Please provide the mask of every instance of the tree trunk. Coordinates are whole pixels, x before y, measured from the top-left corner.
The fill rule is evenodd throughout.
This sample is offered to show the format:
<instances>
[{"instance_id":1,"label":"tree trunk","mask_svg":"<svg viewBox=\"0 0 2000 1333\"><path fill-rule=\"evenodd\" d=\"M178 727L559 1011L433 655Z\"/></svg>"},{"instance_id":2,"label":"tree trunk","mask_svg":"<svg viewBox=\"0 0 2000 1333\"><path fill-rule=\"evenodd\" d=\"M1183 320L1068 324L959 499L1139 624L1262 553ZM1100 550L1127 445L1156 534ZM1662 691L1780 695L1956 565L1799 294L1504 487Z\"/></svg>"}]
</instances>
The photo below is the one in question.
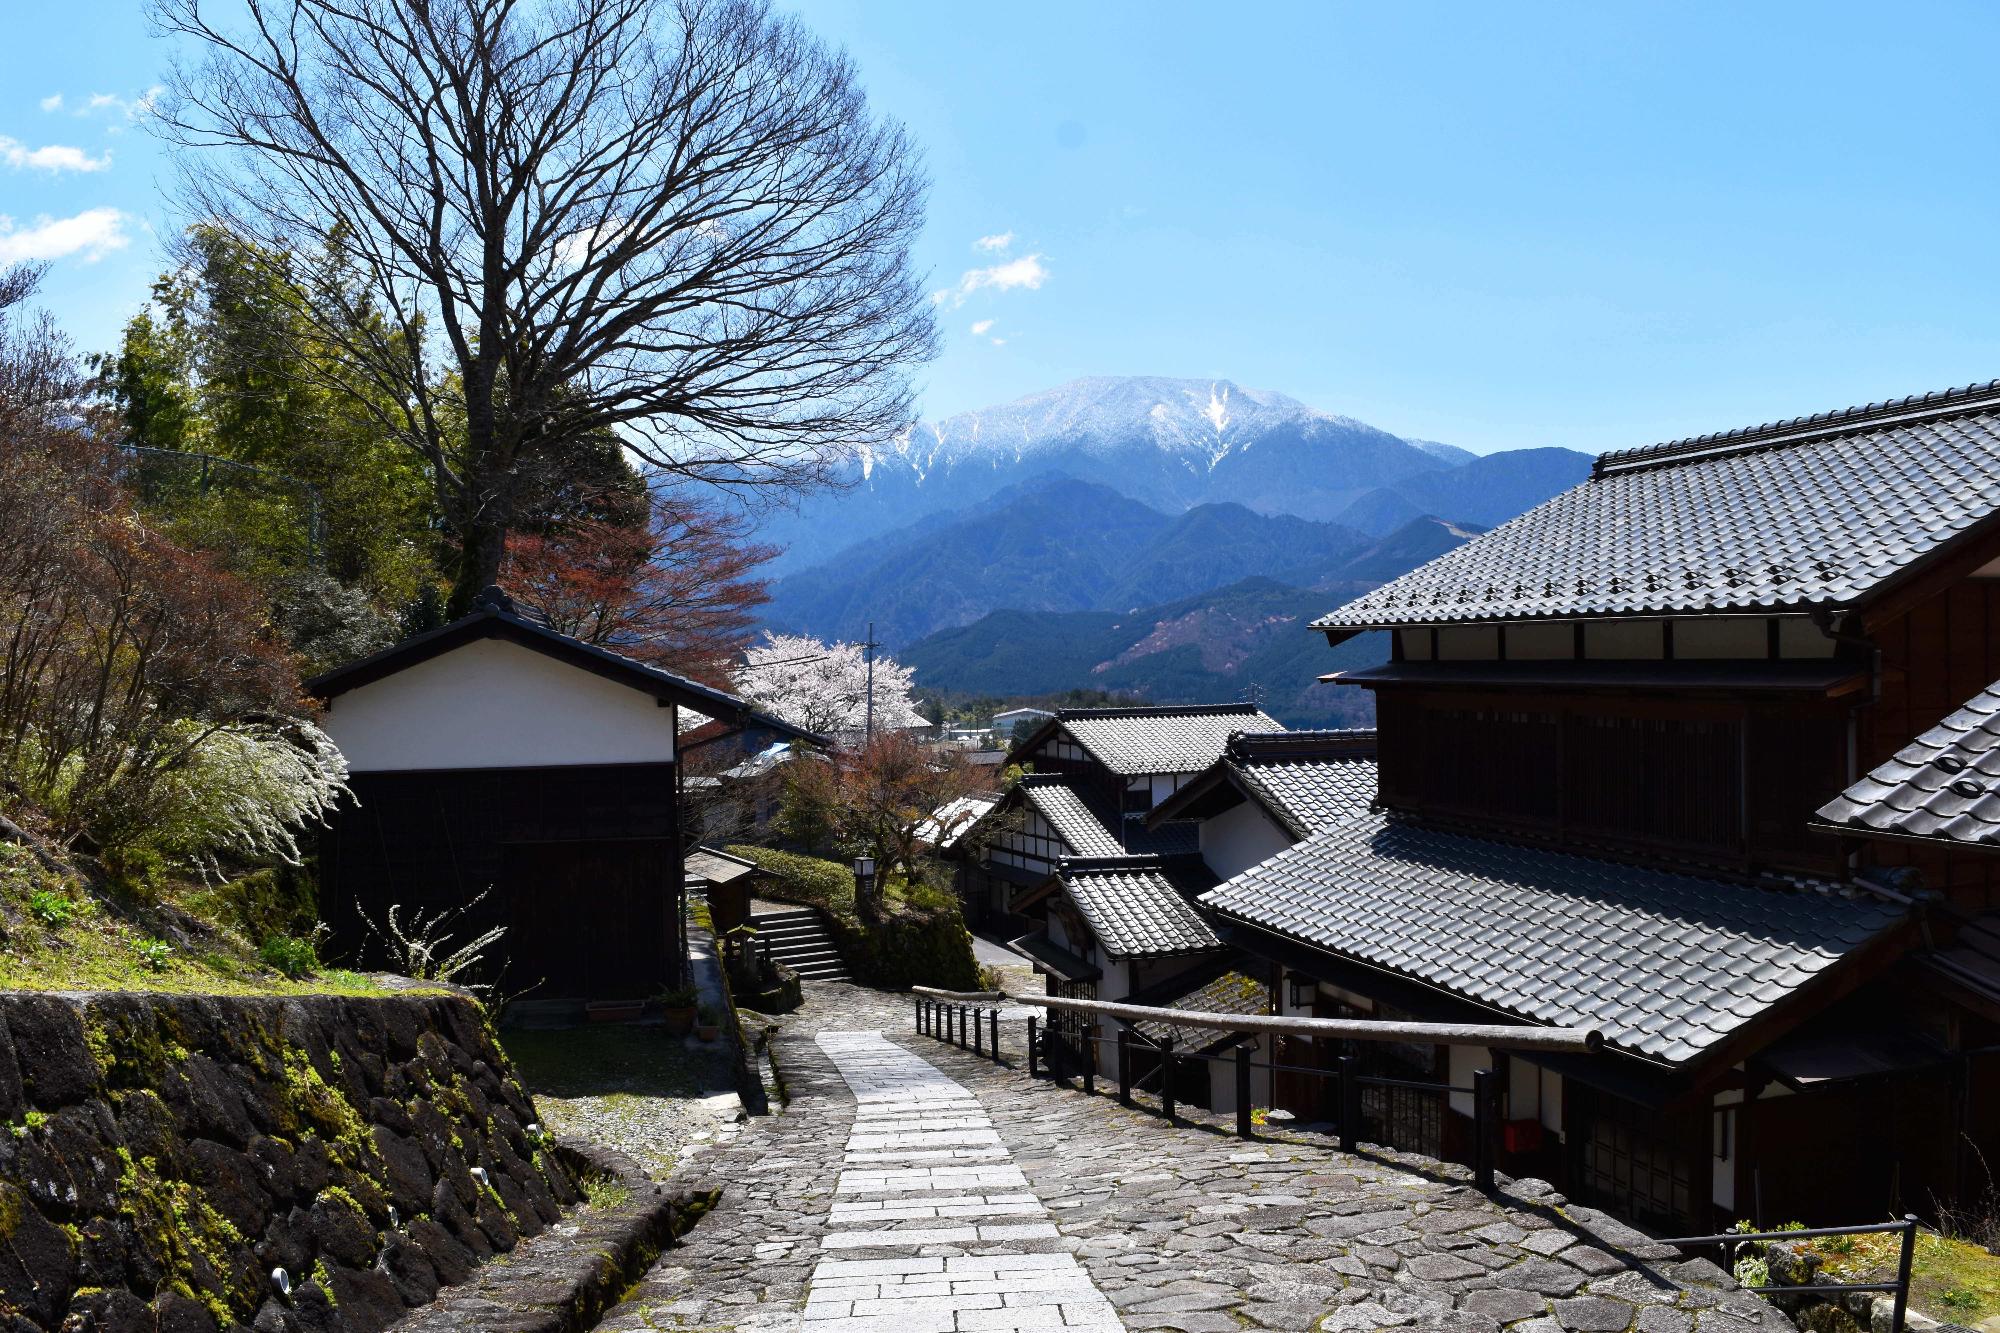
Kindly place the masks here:
<instances>
[{"instance_id":1,"label":"tree trunk","mask_svg":"<svg viewBox=\"0 0 2000 1333\"><path fill-rule=\"evenodd\" d=\"M453 619L470 613L475 598L487 587L497 583L508 531L504 524L483 514L461 525L460 538L460 556L448 610Z\"/></svg>"},{"instance_id":2,"label":"tree trunk","mask_svg":"<svg viewBox=\"0 0 2000 1333\"><path fill-rule=\"evenodd\" d=\"M508 533L509 508L504 502L504 490L512 483L497 438L493 397L493 371L483 364L469 367L465 376L466 440L468 460L461 483L456 524L461 549L448 611L454 619L468 614L481 591L497 583Z\"/></svg>"}]
</instances>

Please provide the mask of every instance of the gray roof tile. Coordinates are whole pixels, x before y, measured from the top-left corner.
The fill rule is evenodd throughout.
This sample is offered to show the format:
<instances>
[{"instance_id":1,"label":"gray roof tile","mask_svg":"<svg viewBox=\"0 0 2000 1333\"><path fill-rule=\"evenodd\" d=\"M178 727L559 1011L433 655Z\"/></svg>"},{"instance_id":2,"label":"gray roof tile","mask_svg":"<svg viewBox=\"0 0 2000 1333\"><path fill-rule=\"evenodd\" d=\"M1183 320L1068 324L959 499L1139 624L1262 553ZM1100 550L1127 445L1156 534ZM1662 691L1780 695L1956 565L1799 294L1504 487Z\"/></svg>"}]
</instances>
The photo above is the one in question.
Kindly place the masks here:
<instances>
[{"instance_id":1,"label":"gray roof tile","mask_svg":"<svg viewBox=\"0 0 2000 1333\"><path fill-rule=\"evenodd\" d=\"M1250 704L1147 708L1063 709L1055 721L1108 770L1124 776L1198 772L1217 760L1232 732L1281 732L1282 725Z\"/></svg>"},{"instance_id":2,"label":"gray roof tile","mask_svg":"<svg viewBox=\"0 0 2000 1333\"><path fill-rule=\"evenodd\" d=\"M1881 833L1933 838L1949 842L2000 846L2000 746L2000 683L1990 686L1818 810L1819 820L1860 834Z\"/></svg>"},{"instance_id":3,"label":"gray roof tile","mask_svg":"<svg viewBox=\"0 0 2000 1333\"><path fill-rule=\"evenodd\" d=\"M1206 893L1198 901L1222 914L1432 985L1537 1023L1598 1027L1611 1045L1674 1064L1691 1060L1902 919L1902 910L1872 898L1845 896L1822 886L1754 885L1701 878L1442 832L1390 817L1372 814L1315 836Z\"/></svg>"},{"instance_id":4,"label":"gray roof tile","mask_svg":"<svg viewBox=\"0 0 2000 1333\"><path fill-rule=\"evenodd\" d=\"M1045 820L1077 857L1104 857L1124 854L1125 848L1104 818L1076 785L1058 775L1033 775L1022 780L1021 789L1024 802Z\"/></svg>"},{"instance_id":5,"label":"gray roof tile","mask_svg":"<svg viewBox=\"0 0 2000 1333\"><path fill-rule=\"evenodd\" d=\"M1348 630L1399 625L1602 615L1644 615L1853 605L1916 561L2000 510L2000 381L1987 385L1602 456L1590 480L1314 622L1318 629Z\"/></svg>"},{"instance_id":6,"label":"gray roof tile","mask_svg":"<svg viewBox=\"0 0 2000 1333\"><path fill-rule=\"evenodd\" d=\"M1167 875L1159 862L1127 858L1123 861L1068 862L1058 871L1063 890L1086 920L1106 954L1119 957L1160 957L1203 952L1222 947L1219 938Z\"/></svg>"},{"instance_id":7,"label":"gray roof tile","mask_svg":"<svg viewBox=\"0 0 2000 1333\"><path fill-rule=\"evenodd\" d=\"M1377 770L1373 731L1308 731L1241 735L1232 739L1222 761L1241 785L1301 838L1347 821L1367 811L1377 795Z\"/></svg>"}]
</instances>

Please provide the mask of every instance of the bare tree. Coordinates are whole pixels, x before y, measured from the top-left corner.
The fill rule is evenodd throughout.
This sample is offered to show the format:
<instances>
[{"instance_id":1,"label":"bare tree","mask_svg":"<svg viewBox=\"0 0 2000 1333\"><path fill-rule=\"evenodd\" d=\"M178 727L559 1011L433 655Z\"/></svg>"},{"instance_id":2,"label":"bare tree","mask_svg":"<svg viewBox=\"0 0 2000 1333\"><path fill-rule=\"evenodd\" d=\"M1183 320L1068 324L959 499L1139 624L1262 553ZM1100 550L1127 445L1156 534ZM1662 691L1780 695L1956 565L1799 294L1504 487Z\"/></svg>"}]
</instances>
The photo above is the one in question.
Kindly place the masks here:
<instances>
[{"instance_id":1,"label":"bare tree","mask_svg":"<svg viewBox=\"0 0 2000 1333\"><path fill-rule=\"evenodd\" d=\"M172 74L157 124L181 152L188 209L278 253L331 244L337 278L306 286L312 335L341 349L339 372L386 406L382 423L422 455L461 550L453 601L460 608L499 571L523 460L561 457L571 442L608 428L653 469L760 494L820 484L855 446L900 430L911 416L907 368L933 351L935 324L909 261L926 185L904 131L872 115L850 62L760 0L245 0L241 27L223 27L202 0L152 0L157 24L202 53Z\"/></svg>"}]
</instances>

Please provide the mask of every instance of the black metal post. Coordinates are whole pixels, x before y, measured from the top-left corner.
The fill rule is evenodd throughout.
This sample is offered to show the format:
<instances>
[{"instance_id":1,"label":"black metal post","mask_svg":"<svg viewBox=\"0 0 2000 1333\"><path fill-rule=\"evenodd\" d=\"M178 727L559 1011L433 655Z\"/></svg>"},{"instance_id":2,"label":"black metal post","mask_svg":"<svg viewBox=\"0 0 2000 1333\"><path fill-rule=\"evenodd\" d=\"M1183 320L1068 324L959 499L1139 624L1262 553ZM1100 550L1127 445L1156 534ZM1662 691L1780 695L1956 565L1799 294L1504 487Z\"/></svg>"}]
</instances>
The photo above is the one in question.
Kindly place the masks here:
<instances>
[{"instance_id":1,"label":"black metal post","mask_svg":"<svg viewBox=\"0 0 2000 1333\"><path fill-rule=\"evenodd\" d=\"M1027 1047L1028 1071L1031 1079L1038 1076L1038 1019L1032 1016L1027 1019Z\"/></svg>"},{"instance_id":2,"label":"black metal post","mask_svg":"<svg viewBox=\"0 0 2000 1333\"><path fill-rule=\"evenodd\" d=\"M1162 1114L1170 1122L1175 1119L1175 1102L1174 1079L1176 1064L1174 1053L1174 1039L1168 1035L1160 1046Z\"/></svg>"},{"instance_id":3,"label":"black metal post","mask_svg":"<svg viewBox=\"0 0 2000 1333\"><path fill-rule=\"evenodd\" d=\"M1132 1076L1130 1030L1121 1025L1117 1035L1117 1066L1118 1096L1121 1103L1128 1107L1132 1105Z\"/></svg>"},{"instance_id":4,"label":"black metal post","mask_svg":"<svg viewBox=\"0 0 2000 1333\"><path fill-rule=\"evenodd\" d=\"M972 1049L975 1055L984 1055L983 1040L984 1025L978 1010L974 1007L970 1009L970 1015L972 1031Z\"/></svg>"},{"instance_id":5,"label":"black metal post","mask_svg":"<svg viewBox=\"0 0 2000 1333\"><path fill-rule=\"evenodd\" d=\"M1251 1102L1252 1065L1252 1048L1246 1044L1238 1044L1235 1054L1236 1125L1239 1137L1246 1139L1253 1137L1253 1122Z\"/></svg>"},{"instance_id":6,"label":"black metal post","mask_svg":"<svg viewBox=\"0 0 2000 1333\"><path fill-rule=\"evenodd\" d=\"M1918 1221L1917 1216L1905 1214L1892 1316L1891 1333L1904 1333Z\"/></svg>"},{"instance_id":7,"label":"black metal post","mask_svg":"<svg viewBox=\"0 0 2000 1333\"><path fill-rule=\"evenodd\" d=\"M1473 1080L1474 1118L1474 1167L1476 1188L1490 1193L1494 1187L1495 1141L1499 1131L1497 1109L1494 1095L1496 1088L1491 1068L1474 1071Z\"/></svg>"},{"instance_id":8,"label":"black metal post","mask_svg":"<svg viewBox=\"0 0 2000 1333\"><path fill-rule=\"evenodd\" d=\"M958 1013L958 1047L962 1050L967 1049L967 1035L966 1031L967 1021L966 1006L961 1004L956 1006Z\"/></svg>"},{"instance_id":9,"label":"black metal post","mask_svg":"<svg viewBox=\"0 0 2000 1333\"><path fill-rule=\"evenodd\" d=\"M991 1050L993 1062L1002 1063L1000 1032L1000 1010L995 1006L990 1012L991 1024Z\"/></svg>"},{"instance_id":10,"label":"black metal post","mask_svg":"<svg viewBox=\"0 0 2000 1333\"><path fill-rule=\"evenodd\" d=\"M1082 1089L1086 1095L1095 1095L1095 1068L1097 1061L1095 1028L1094 1024L1082 1028L1083 1055L1082 1072Z\"/></svg>"},{"instance_id":11,"label":"black metal post","mask_svg":"<svg viewBox=\"0 0 2000 1333\"><path fill-rule=\"evenodd\" d=\"M1338 1060L1340 1105L1339 1130L1341 1151L1355 1152L1360 1118L1360 1086L1353 1056L1340 1056Z\"/></svg>"}]
</instances>

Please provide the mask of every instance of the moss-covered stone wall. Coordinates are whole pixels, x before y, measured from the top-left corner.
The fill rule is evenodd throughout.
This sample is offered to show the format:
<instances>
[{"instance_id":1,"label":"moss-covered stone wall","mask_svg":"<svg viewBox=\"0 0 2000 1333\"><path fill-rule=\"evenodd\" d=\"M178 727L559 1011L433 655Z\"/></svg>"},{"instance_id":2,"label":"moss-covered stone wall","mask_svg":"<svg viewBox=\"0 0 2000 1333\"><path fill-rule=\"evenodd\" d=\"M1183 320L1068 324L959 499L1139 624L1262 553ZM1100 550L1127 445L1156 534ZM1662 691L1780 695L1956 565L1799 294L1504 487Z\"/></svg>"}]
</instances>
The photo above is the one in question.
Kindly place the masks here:
<instances>
[{"instance_id":1,"label":"moss-covered stone wall","mask_svg":"<svg viewBox=\"0 0 2000 1333\"><path fill-rule=\"evenodd\" d=\"M455 994L246 998L110 994L79 996L0 993L0 1329L151 1330L377 1330L470 1274L478 1262L545 1228L581 1195L576 1179L534 1126L535 1113L474 1001Z\"/></svg>"}]
</instances>

